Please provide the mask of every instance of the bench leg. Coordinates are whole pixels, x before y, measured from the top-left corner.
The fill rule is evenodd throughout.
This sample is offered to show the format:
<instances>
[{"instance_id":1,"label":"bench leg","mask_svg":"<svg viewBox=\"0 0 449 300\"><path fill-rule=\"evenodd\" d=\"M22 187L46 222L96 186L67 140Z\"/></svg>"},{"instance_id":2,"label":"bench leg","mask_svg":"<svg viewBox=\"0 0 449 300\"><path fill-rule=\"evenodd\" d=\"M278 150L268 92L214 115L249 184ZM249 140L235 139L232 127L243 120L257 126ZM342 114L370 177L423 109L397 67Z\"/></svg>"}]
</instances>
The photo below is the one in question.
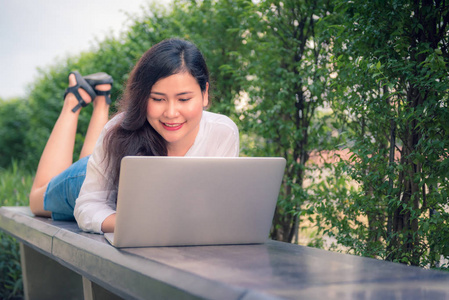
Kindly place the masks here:
<instances>
[{"instance_id":1,"label":"bench leg","mask_svg":"<svg viewBox=\"0 0 449 300\"><path fill-rule=\"evenodd\" d=\"M48 257L20 242L22 274L24 289L24 293L25 299L39 300L40 299L82 299L83 295L83 289L81 276Z\"/></svg>"},{"instance_id":2,"label":"bench leg","mask_svg":"<svg viewBox=\"0 0 449 300\"><path fill-rule=\"evenodd\" d=\"M123 299L105 289L97 284L84 277L83 278L84 296L84 300L120 300Z\"/></svg>"}]
</instances>

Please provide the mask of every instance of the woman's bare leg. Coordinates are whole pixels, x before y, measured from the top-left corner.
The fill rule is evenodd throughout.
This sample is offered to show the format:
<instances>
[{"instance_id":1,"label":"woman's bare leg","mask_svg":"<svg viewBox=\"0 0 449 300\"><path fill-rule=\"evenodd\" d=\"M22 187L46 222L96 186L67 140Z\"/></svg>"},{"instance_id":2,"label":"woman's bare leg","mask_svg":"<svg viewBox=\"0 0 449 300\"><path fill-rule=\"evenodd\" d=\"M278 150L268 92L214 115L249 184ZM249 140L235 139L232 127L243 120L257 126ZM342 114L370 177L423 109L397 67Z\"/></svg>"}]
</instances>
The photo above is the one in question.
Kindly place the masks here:
<instances>
[{"instance_id":1,"label":"woman's bare leg","mask_svg":"<svg viewBox=\"0 0 449 300\"><path fill-rule=\"evenodd\" d=\"M80 159L88 155L92 154L94 147L103 128L107 122L109 117L109 109L110 105L106 103L106 96L97 96L93 102L93 110L85 138L85 139L80 155ZM107 91L111 89L111 85L107 84L97 85L95 89L102 91Z\"/></svg>"},{"instance_id":2,"label":"woman's bare leg","mask_svg":"<svg viewBox=\"0 0 449 300\"><path fill-rule=\"evenodd\" d=\"M79 102L72 93L68 93L65 98L62 110L56 122L45 147L39 162L35 177L30 194L30 207L32 212L37 215L44 216L50 216L51 212L44 210L43 205L44 194L48 184L53 177L59 174L70 166L73 161L73 153L77 126L80 110L74 113L72 110ZM83 90L79 89L80 94L86 103L91 102L90 96ZM74 73L69 76L69 86L76 86L76 79Z\"/></svg>"}]
</instances>

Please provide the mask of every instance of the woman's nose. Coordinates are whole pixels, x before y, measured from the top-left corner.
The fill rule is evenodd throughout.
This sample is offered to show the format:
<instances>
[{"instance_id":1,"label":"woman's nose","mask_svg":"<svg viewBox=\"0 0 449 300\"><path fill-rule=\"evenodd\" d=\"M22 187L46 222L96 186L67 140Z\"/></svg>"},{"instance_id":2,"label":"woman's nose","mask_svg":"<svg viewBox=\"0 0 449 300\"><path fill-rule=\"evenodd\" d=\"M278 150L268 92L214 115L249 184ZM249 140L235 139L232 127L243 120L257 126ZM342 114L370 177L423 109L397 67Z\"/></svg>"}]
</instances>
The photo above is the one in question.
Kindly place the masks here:
<instances>
[{"instance_id":1,"label":"woman's nose","mask_svg":"<svg viewBox=\"0 0 449 300\"><path fill-rule=\"evenodd\" d=\"M178 116L179 114L179 112L176 103L172 101L168 101L168 103L164 113L164 116L168 118L174 118Z\"/></svg>"}]
</instances>

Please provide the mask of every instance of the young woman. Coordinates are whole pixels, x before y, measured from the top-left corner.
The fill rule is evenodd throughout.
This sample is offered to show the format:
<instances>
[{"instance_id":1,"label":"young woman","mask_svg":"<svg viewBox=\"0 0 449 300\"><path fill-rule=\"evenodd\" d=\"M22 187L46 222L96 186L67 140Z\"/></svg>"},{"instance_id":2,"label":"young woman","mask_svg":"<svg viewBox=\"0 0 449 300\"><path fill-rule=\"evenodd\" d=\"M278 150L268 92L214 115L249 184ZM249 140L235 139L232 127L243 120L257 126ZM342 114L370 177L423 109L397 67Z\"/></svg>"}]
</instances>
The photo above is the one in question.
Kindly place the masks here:
<instances>
[{"instance_id":1,"label":"young woman","mask_svg":"<svg viewBox=\"0 0 449 300\"><path fill-rule=\"evenodd\" d=\"M82 230L97 233L114 231L116 201L120 162L123 157L128 155L159 156L239 156L239 138L237 126L226 116L203 111L209 104L209 73L202 54L193 43L177 39L169 39L161 42L149 49L141 58L130 74L123 97L120 103L119 113L108 123L96 115L97 106L105 104L104 96L95 96L93 113L79 161L71 165L71 160L78 113L70 110L74 105L77 98L68 91L62 112L52 132L42 155L30 196L30 207L36 215L51 216L55 219L70 219L74 216ZM87 103L91 100L86 90L78 89L81 98ZM71 73L69 77L69 86L77 85ZM96 90L107 90L109 85L97 85ZM96 146L92 146L97 138Z\"/></svg>"}]
</instances>

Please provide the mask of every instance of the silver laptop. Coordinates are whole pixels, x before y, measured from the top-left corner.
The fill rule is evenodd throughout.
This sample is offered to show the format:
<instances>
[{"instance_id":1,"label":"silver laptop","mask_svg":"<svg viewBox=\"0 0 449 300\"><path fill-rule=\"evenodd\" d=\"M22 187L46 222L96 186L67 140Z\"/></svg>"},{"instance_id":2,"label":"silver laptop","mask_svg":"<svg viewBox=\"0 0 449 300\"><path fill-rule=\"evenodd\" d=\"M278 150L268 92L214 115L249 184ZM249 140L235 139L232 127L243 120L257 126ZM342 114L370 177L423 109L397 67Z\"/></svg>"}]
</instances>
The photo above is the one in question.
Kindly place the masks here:
<instances>
[{"instance_id":1,"label":"silver laptop","mask_svg":"<svg viewBox=\"0 0 449 300\"><path fill-rule=\"evenodd\" d=\"M135 157L129 156L122 159L118 192L115 233L105 234L106 239L115 247L133 247L237 244L264 243L268 237L283 176L286 163L285 158L250 158L246 157L230 158L194 157Z\"/></svg>"}]
</instances>

